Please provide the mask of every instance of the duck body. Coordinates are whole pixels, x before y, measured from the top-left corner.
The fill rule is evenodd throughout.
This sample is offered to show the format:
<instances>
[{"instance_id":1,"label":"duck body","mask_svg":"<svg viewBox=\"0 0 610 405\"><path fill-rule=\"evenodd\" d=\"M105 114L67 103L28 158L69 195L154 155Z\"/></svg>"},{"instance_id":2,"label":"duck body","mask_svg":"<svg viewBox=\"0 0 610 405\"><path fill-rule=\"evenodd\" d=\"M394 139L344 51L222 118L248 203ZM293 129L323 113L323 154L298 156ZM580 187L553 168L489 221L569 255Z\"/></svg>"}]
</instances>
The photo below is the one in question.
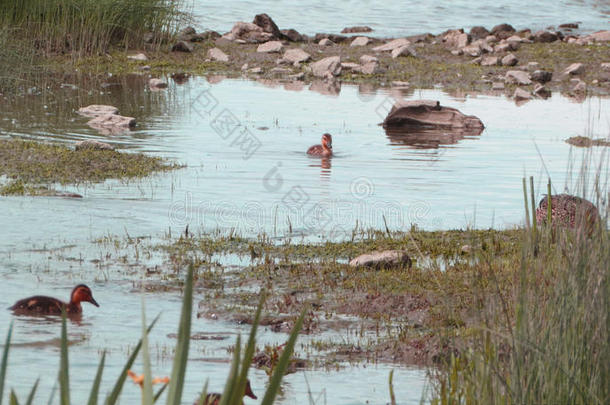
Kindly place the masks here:
<instances>
[{"instance_id":1,"label":"duck body","mask_svg":"<svg viewBox=\"0 0 610 405\"><path fill-rule=\"evenodd\" d=\"M313 156L329 157L333 155L332 144L332 138L330 134L326 133L322 137L321 144L313 145L307 150L307 154Z\"/></svg>"},{"instance_id":2,"label":"duck body","mask_svg":"<svg viewBox=\"0 0 610 405\"><path fill-rule=\"evenodd\" d=\"M218 393L210 393L206 395L203 405L219 405L221 400L222 395ZM253 392L251 387L249 379L246 384L244 395L249 397L253 399L257 399L257 396ZM192 404L195 405L199 405L199 398ZM243 405L243 399L240 403Z\"/></svg>"},{"instance_id":3,"label":"duck body","mask_svg":"<svg viewBox=\"0 0 610 405\"><path fill-rule=\"evenodd\" d=\"M72 291L69 302L64 302L55 298L46 296L33 296L19 300L12 306L9 309L17 313L37 315L61 315L63 307L67 314L78 314L82 313L81 301L89 302L98 307L100 306L93 297L90 288L83 284L79 284Z\"/></svg>"}]
</instances>

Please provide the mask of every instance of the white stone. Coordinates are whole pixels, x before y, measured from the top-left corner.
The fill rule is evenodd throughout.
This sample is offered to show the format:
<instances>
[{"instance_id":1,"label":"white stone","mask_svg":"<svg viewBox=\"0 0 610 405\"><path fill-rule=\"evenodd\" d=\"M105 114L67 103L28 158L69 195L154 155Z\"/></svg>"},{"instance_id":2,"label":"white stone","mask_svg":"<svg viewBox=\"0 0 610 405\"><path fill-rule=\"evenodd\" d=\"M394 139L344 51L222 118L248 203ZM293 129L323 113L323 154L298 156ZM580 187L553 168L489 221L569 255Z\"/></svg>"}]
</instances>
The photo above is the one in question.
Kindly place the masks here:
<instances>
[{"instance_id":1,"label":"white stone","mask_svg":"<svg viewBox=\"0 0 610 405\"><path fill-rule=\"evenodd\" d=\"M208 50L207 55L210 58L215 61L226 62L230 61L229 60L229 56L223 52L223 51L218 48L213 48Z\"/></svg>"},{"instance_id":2,"label":"white stone","mask_svg":"<svg viewBox=\"0 0 610 405\"><path fill-rule=\"evenodd\" d=\"M129 55L126 57L131 60L142 61L146 61L148 60L147 56L143 53L137 53L139 54Z\"/></svg>"},{"instance_id":3,"label":"white stone","mask_svg":"<svg viewBox=\"0 0 610 405\"><path fill-rule=\"evenodd\" d=\"M156 78L151 78L149 81L149 87L152 89L160 89L167 88L168 84L164 80Z\"/></svg>"},{"instance_id":4,"label":"white stone","mask_svg":"<svg viewBox=\"0 0 610 405\"><path fill-rule=\"evenodd\" d=\"M257 49L257 52L262 53L279 53L283 50L283 45L281 41L269 41L259 45Z\"/></svg>"},{"instance_id":5,"label":"white stone","mask_svg":"<svg viewBox=\"0 0 610 405\"><path fill-rule=\"evenodd\" d=\"M303 50L299 48L295 48L293 49L289 49L284 53L283 58L291 63L299 62L300 63L307 62L310 58L311 60L311 55Z\"/></svg>"},{"instance_id":6,"label":"white stone","mask_svg":"<svg viewBox=\"0 0 610 405\"><path fill-rule=\"evenodd\" d=\"M387 43L373 48L373 51L378 52L391 51L397 48L410 45L411 43L408 39L404 38L398 38Z\"/></svg>"},{"instance_id":7,"label":"white stone","mask_svg":"<svg viewBox=\"0 0 610 405\"><path fill-rule=\"evenodd\" d=\"M364 46L368 45L371 41L371 39L367 37L362 36L358 36L360 37L357 37L352 41L350 45L351 47L360 46Z\"/></svg>"},{"instance_id":8,"label":"white stone","mask_svg":"<svg viewBox=\"0 0 610 405\"><path fill-rule=\"evenodd\" d=\"M366 55L362 55L359 59L361 64L365 64L369 62L377 62L378 60L378 58L374 56L368 55L364 54Z\"/></svg>"}]
</instances>

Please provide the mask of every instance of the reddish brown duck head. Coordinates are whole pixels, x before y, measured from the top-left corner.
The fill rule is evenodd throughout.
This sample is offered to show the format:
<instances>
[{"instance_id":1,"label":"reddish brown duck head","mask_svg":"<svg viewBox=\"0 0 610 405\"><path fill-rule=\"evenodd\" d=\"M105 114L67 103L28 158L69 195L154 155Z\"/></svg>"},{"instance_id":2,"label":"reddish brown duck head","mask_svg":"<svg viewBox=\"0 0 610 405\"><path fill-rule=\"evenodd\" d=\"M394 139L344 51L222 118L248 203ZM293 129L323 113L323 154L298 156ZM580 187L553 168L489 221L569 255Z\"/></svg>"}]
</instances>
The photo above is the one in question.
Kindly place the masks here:
<instances>
[{"instance_id":1,"label":"reddish brown duck head","mask_svg":"<svg viewBox=\"0 0 610 405\"><path fill-rule=\"evenodd\" d=\"M87 285L83 284L80 284L73 288L70 298L69 305L80 305L81 302L88 302L98 307L100 306L93 297L91 289Z\"/></svg>"}]
</instances>

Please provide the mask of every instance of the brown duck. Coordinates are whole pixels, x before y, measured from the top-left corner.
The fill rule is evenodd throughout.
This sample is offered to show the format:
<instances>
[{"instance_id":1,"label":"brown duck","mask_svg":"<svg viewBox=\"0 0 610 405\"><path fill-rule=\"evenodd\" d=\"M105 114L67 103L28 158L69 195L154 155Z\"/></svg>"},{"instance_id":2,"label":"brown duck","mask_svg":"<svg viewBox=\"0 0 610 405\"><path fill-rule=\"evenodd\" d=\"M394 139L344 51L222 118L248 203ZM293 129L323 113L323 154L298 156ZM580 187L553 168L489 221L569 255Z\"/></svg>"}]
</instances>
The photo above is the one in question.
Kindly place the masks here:
<instances>
[{"instance_id":1,"label":"brown duck","mask_svg":"<svg viewBox=\"0 0 610 405\"><path fill-rule=\"evenodd\" d=\"M80 284L73 288L70 297L70 301L66 303L55 298L46 296L33 296L18 301L8 309L21 314L60 315L64 307L67 314L78 314L82 313L81 302L88 302L98 307L100 306L93 297L90 288L84 284Z\"/></svg>"},{"instance_id":2,"label":"brown duck","mask_svg":"<svg viewBox=\"0 0 610 405\"><path fill-rule=\"evenodd\" d=\"M217 393L210 393L206 395L203 405L219 405L221 398L221 394ZM249 397L253 399L257 399L257 396L253 392L251 388L250 382L251 381L247 380L244 395ZM199 405L199 398L192 404L195 405ZM243 405L243 400L241 404Z\"/></svg>"},{"instance_id":3,"label":"brown duck","mask_svg":"<svg viewBox=\"0 0 610 405\"><path fill-rule=\"evenodd\" d=\"M321 139L321 144L311 146L307 151L308 155L316 156L329 157L333 155L332 142L332 137L329 133L324 133Z\"/></svg>"}]
</instances>

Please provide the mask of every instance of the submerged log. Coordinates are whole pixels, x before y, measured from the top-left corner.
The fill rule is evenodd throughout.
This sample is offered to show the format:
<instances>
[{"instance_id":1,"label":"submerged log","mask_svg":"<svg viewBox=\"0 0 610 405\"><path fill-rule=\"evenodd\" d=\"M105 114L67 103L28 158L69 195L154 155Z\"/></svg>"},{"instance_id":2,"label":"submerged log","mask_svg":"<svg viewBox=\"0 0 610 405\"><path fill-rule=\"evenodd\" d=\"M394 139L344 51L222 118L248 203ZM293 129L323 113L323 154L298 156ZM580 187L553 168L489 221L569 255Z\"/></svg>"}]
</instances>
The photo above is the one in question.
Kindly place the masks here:
<instances>
[{"instance_id":1,"label":"submerged log","mask_svg":"<svg viewBox=\"0 0 610 405\"><path fill-rule=\"evenodd\" d=\"M384 128L405 128L415 127L447 129L449 128L460 129L483 130L484 126L480 119L474 116L469 116L465 115L455 108L441 106L440 102L432 100L414 100L410 101L399 101L394 105L382 124Z\"/></svg>"}]
</instances>

